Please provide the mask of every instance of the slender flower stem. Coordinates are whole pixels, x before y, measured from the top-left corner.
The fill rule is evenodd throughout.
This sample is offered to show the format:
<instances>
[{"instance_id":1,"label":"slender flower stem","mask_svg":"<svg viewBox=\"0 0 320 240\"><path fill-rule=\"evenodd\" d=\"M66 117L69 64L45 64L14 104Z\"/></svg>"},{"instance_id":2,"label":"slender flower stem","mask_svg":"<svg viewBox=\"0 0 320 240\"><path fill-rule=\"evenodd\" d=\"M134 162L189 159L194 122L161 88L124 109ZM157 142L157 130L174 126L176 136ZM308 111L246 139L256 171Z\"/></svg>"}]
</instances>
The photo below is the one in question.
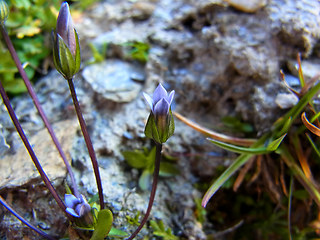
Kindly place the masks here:
<instances>
[{"instance_id":1,"label":"slender flower stem","mask_svg":"<svg viewBox=\"0 0 320 240\"><path fill-rule=\"evenodd\" d=\"M146 213L139 226L136 230L127 240L130 240L136 237L137 233L138 234L145 224L146 223L151 211L153 204L156 192L159 174L161 158L162 144L158 143L156 143L156 150L155 165L153 179L152 189L150 195L149 201Z\"/></svg>"},{"instance_id":2,"label":"slender flower stem","mask_svg":"<svg viewBox=\"0 0 320 240\"><path fill-rule=\"evenodd\" d=\"M45 184L53 196L59 206L65 213L70 220L72 219L65 211L66 207L65 205L57 193L43 169L34 152L24 132L14 111L11 105L8 97L5 91L1 82L0 80L0 93L4 103L13 122L15 127L21 138L24 144L40 175Z\"/></svg>"},{"instance_id":3,"label":"slender flower stem","mask_svg":"<svg viewBox=\"0 0 320 240\"><path fill-rule=\"evenodd\" d=\"M21 76L34 103L34 104L38 111L56 147L65 164L71 179L72 186L74 191L74 194L78 197L80 197L79 191L76 184L74 175L71 167L64 152L63 151L61 146L54 132L52 127L49 122L37 97L29 79L21 63L8 34L3 24L0 24L0 30L5 42L12 57Z\"/></svg>"},{"instance_id":4,"label":"slender flower stem","mask_svg":"<svg viewBox=\"0 0 320 240\"><path fill-rule=\"evenodd\" d=\"M104 209L103 189L102 188L101 180L98 163L96 157L91 139L88 133L88 132L85 121L83 117L79 103L77 97L72 79L68 79L68 82L70 90L74 105L78 118L83 135L86 143L90 158L91 158L95 176L98 189L99 198L100 204L100 209Z\"/></svg>"},{"instance_id":5,"label":"slender flower stem","mask_svg":"<svg viewBox=\"0 0 320 240\"><path fill-rule=\"evenodd\" d=\"M9 211L17 218L23 223L31 229L33 230L43 237L49 240L55 240L57 239L51 236L50 236L33 225L19 214L0 196L0 203Z\"/></svg>"}]
</instances>

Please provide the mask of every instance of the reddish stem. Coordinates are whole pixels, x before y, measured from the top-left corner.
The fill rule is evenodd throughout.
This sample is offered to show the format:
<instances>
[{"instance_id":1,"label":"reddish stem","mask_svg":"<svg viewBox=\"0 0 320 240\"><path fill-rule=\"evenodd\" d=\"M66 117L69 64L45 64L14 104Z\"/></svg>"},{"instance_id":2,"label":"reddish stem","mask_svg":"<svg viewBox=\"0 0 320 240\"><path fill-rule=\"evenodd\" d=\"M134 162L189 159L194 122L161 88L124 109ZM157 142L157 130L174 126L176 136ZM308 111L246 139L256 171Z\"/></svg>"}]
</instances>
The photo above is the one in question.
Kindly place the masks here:
<instances>
[{"instance_id":1,"label":"reddish stem","mask_svg":"<svg viewBox=\"0 0 320 240\"><path fill-rule=\"evenodd\" d=\"M130 240L136 237L137 233L138 234L145 224L146 223L151 211L153 204L156 192L158 180L159 175L161 158L162 144L156 143L156 150L155 165L153 179L152 189L150 195L149 201L146 213L139 226L135 231L127 240Z\"/></svg>"},{"instance_id":2,"label":"reddish stem","mask_svg":"<svg viewBox=\"0 0 320 240\"><path fill-rule=\"evenodd\" d=\"M14 111L11 105L8 97L5 91L1 82L0 80L0 93L4 103L13 122L15 127L21 138L29 154L39 173L42 179L49 190L58 204L60 208L64 211L68 218L71 220L71 218L65 211L66 207L65 205L57 193L43 169L34 152L24 132Z\"/></svg>"},{"instance_id":3,"label":"reddish stem","mask_svg":"<svg viewBox=\"0 0 320 240\"><path fill-rule=\"evenodd\" d=\"M100 209L104 209L103 189L102 188L101 180L98 163L96 157L92 142L90 136L89 136L85 121L79 104L72 79L68 79L68 82L70 90L74 105L78 118L79 122L86 144L92 163L98 189L99 198L100 204Z\"/></svg>"},{"instance_id":4,"label":"reddish stem","mask_svg":"<svg viewBox=\"0 0 320 240\"><path fill-rule=\"evenodd\" d=\"M71 179L72 186L74 191L74 194L78 197L80 197L80 195L76 184L74 175L71 167L64 152L63 151L61 146L45 114L37 97L30 81L23 67L11 41L5 28L3 24L0 24L1 25L0 29L3 37L10 53L22 78L33 101L35 106L37 109L55 145L66 166Z\"/></svg>"}]
</instances>

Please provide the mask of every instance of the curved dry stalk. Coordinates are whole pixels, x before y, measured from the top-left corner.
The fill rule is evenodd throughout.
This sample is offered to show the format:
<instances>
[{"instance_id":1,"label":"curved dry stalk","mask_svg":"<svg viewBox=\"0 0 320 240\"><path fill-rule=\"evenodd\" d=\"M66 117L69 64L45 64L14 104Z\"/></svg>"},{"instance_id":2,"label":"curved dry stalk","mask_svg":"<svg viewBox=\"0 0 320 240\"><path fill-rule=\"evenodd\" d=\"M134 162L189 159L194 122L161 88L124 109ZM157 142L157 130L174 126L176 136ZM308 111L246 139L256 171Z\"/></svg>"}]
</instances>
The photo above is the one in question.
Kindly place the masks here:
<instances>
[{"instance_id":1,"label":"curved dry stalk","mask_svg":"<svg viewBox=\"0 0 320 240\"><path fill-rule=\"evenodd\" d=\"M219 133L216 132L201 126L198 124L188 119L180 114L176 112L173 112L174 115L181 121L192 128L199 132L212 138L216 140L221 141L225 143L229 143L242 146L250 146L256 142L256 139L247 139L234 137Z\"/></svg>"}]
</instances>

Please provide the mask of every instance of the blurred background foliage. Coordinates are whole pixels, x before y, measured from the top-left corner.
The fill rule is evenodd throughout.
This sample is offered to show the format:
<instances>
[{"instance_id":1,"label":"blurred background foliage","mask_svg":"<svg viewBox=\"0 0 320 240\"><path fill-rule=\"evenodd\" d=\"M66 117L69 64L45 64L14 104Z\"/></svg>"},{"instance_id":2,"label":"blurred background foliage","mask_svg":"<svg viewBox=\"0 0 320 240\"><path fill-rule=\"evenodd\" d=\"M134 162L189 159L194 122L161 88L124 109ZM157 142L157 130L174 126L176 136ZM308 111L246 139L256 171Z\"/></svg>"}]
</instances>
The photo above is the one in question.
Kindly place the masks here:
<instances>
[{"instance_id":1,"label":"blurred background foliage","mask_svg":"<svg viewBox=\"0 0 320 240\"><path fill-rule=\"evenodd\" d=\"M51 64L51 32L55 27L58 12L62 1L52 0L6 0L10 9L10 13L5 25L19 57L23 65L30 80L35 82L35 77L39 74L46 74L48 69ZM17 70L9 52L8 51L4 42L0 40L0 78L6 90L11 96L25 92L26 88ZM99 0L82 0L80 1L69 1L72 5L71 7L81 11Z\"/></svg>"},{"instance_id":2,"label":"blurred background foliage","mask_svg":"<svg viewBox=\"0 0 320 240\"><path fill-rule=\"evenodd\" d=\"M18 55L25 68L27 75L32 81L37 73L42 74L46 73L49 65L49 61L46 61L51 52L50 47L50 32L55 26L56 19L61 2L54 0L11 0L7 2L10 9L10 13L6 23L6 27L9 35L16 49ZM15 95L26 91L26 88L7 49L3 41L0 41L0 76L7 92L12 95Z\"/></svg>"}]
</instances>

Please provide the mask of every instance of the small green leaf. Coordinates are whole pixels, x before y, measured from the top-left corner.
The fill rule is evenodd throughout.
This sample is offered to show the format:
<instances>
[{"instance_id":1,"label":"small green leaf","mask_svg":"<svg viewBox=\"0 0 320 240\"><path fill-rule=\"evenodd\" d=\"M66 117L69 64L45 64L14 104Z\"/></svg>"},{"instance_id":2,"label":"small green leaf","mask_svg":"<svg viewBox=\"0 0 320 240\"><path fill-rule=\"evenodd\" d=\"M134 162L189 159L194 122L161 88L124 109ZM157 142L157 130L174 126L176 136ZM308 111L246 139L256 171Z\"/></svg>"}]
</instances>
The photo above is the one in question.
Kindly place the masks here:
<instances>
[{"instance_id":1,"label":"small green leaf","mask_svg":"<svg viewBox=\"0 0 320 240\"><path fill-rule=\"evenodd\" d=\"M231 144L226 143L216 140L208 138L209 141L218 146L222 148L233 152L247 154L264 154L268 152L267 148L263 147L257 147L253 148L249 147L250 148L244 147L242 147Z\"/></svg>"},{"instance_id":2,"label":"small green leaf","mask_svg":"<svg viewBox=\"0 0 320 240\"><path fill-rule=\"evenodd\" d=\"M139 187L144 191L148 190L150 188L151 182L152 172L151 172L148 170L144 170L142 174L139 179Z\"/></svg>"},{"instance_id":3,"label":"small green leaf","mask_svg":"<svg viewBox=\"0 0 320 240\"><path fill-rule=\"evenodd\" d=\"M126 151L122 152L122 153L124 157L127 162L131 167L139 169L144 168L146 167L147 163L145 154L141 151L137 150L133 151Z\"/></svg>"},{"instance_id":4,"label":"small green leaf","mask_svg":"<svg viewBox=\"0 0 320 240\"><path fill-rule=\"evenodd\" d=\"M277 150L279 146L283 140L286 135L287 134L283 134L282 136L277 139L273 141L269 144L268 145L266 149L271 152Z\"/></svg>"},{"instance_id":5,"label":"small green leaf","mask_svg":"<svg viewBox=\"0 0 320 240\"><path fill-rule=\"evenodd\" d=\"M112 212L108 209L104 209L100 211L99 211L97 220L93 234L90 240L102 240L107 236L110 231L112 226L113 218Z\"/></svg>"},{"instance_id":6,"label":"small green leaf","mask_svg":"<svg viewBox=\"0 0 320 240\"><path fill-rule=\"evenodd\" d=\"M178 175L180 172L176 165L175 165L171 163L165 162L161 162L160 169L160 176L165 177L169 177Z\"/></svg>"},{"instance_id":7,"label":"small green leaf","mask_svg":"<svg viewBox=\"0 0 320 240\"><path fill-rule=\"evenodd\" d=\"M123 231L112 227L108 235L110 237L114 237L123 238L128 236L128 234L127 233Z\"/></svg>"},{"instance_id":8,"label":"small green leaf","mask_svg":"<svg viewBox=\"0 0 320 240\"><path fill-rule=\"evenodd\" d=\"M166 228L162 220L161 220L157 222L152 220L151 219L150 224L153 229L153 234L156 236L162 237L165 240L176 240L179 238L174 235L173 236L171 228Z\"/></svg>"}]
</instances>

